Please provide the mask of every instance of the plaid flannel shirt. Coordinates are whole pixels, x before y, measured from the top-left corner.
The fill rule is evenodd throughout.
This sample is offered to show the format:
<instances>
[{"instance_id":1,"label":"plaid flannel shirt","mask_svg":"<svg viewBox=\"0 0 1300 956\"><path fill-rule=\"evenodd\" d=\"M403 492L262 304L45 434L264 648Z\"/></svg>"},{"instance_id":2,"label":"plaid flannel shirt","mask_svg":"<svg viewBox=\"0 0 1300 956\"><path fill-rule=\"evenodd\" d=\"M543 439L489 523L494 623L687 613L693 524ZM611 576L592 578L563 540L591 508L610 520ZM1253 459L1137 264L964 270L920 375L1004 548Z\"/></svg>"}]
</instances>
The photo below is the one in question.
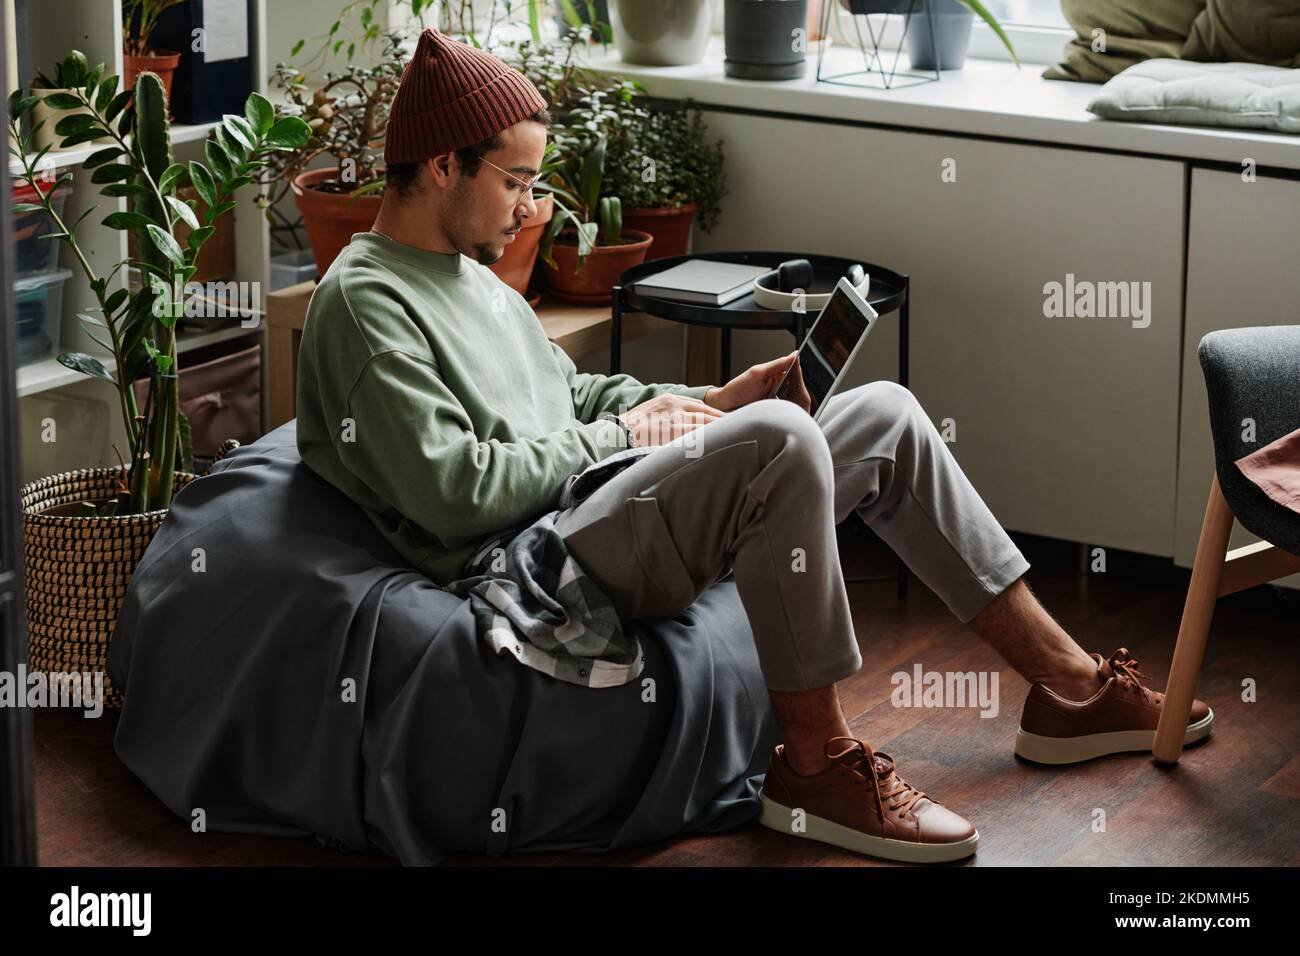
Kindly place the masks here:
<instances>
[{"instance_id":1,"label":"plaid flannel shirt","mask_svg":"<svg viewBox=\"0 0 1300 956\"><path fill-rule=\"evenodd\" d=\"M609 598L572 557L554 524L557 515L582 501L607 480L652 451L654 447L632 447L596 462L566 480L557 509L542 515L530 524L515 526L490 537L461 570L464 575L443 589L469 598L479 635L497 654L510 653L523 664L561 680L589 687L619 686L637 678L645 663L639 639L623 630L622 623Z\"/></svg>"}]
</instances>

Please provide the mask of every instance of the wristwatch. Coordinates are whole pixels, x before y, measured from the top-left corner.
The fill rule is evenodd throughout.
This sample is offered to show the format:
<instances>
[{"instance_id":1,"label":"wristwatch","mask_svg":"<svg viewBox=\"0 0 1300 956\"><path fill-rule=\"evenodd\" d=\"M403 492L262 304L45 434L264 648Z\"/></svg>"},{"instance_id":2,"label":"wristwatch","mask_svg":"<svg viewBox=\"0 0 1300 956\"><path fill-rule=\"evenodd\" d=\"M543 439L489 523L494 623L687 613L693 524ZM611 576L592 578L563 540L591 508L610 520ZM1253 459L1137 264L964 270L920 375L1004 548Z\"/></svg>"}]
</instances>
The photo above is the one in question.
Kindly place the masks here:
<instances>
[{"instance_id":1,"label":"wristwatch","mask_svg":"<svg viewBox=\"0 0 1300 956\"><path fill-rule=\"evenodd\" d=\"M614 422L622 428L625 434L628 448L634 448L638 446L632 431L627 425L621 417L610 412L602 412L597 416L597 420L609 420Z\"/></svg>"}]
</instances>

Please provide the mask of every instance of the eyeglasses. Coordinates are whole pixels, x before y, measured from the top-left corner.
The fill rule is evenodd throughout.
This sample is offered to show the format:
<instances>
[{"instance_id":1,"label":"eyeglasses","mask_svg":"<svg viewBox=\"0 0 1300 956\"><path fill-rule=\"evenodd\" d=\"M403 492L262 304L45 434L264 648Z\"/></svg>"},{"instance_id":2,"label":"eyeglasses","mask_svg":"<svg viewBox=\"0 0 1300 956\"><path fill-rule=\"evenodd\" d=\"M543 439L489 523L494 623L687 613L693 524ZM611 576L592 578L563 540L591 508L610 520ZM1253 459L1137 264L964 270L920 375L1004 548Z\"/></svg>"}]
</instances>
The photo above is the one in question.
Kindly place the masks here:
<instances>
[{"instance_id":1,"label":"eyeglasses","mask_svg":"<svg viewBox=\"0 0 1300 956\"><path fill-rule=\"evenodd\" d=\"M521 196L529 194L534 185L541 179L541 173L534 177L528 181L521 180L513 174L480 156L481 161L502 172L521 188Z\"/></svg>"}]
</instances>

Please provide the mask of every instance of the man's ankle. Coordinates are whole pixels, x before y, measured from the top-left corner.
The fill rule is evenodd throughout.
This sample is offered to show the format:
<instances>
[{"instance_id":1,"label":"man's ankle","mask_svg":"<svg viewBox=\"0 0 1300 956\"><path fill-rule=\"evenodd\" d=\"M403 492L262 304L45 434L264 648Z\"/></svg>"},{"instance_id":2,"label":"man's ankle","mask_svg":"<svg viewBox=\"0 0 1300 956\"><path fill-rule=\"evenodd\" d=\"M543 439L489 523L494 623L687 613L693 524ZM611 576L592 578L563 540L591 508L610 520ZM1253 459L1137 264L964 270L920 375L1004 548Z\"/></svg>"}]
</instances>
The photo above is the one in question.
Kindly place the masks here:
<instances>
[{"instance_id":1,"label":"man's ankle","mask_svg":"<svg viewBox=\"0 0 1300 956\"><path fill-rule=\"evenodd\" d=\"M1100 672L1094 665L1091 669L1072 669L1052 676L1041 681L1047 688L1066 700L1081 702L1093 697L1104 685L1105 681Z\"/></svg>"},{"instance_id":2,"label":"man's ankle","mask_svg":"<svg viewBox=\"0 0 1300 956\"><path fill-rule=\"evenodd\" d=\"M819 744L786 741L782 747L786 763L799 776L811 776L823 772L834 764L825 754L824 741Z\"/></svg>"}]
</instances>

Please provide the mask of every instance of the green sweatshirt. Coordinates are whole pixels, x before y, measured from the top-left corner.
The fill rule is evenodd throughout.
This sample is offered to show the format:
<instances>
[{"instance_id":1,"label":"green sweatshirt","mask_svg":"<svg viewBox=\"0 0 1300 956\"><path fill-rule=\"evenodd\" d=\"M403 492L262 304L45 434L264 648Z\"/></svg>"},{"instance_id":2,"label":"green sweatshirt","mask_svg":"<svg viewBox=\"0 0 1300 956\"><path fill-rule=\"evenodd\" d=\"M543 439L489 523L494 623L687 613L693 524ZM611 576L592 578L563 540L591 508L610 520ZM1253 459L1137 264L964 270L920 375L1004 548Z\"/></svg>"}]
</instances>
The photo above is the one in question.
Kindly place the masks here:
<instances>
[{"instance_id":1,"label":"green sweatshirt","mask_svg":"<svg viewBox=\"0 0 1300 956\"><path fill-rule=\"evenodd\" d=\"M420 571L442 586L456 579L478 543L499 531L556 509L565 478L626 447L626 437L616 422L592 420L602 411L619 412L667 391L701 399L709 387L642 383L627 375L580 374L566 352L550 341L526 300L470 256L426 252L371 233L358 233L330 267L312 296L301 340L296 398L298 450L307 467L357 502L396 550Z\"/></svg>"}]
</instances>

